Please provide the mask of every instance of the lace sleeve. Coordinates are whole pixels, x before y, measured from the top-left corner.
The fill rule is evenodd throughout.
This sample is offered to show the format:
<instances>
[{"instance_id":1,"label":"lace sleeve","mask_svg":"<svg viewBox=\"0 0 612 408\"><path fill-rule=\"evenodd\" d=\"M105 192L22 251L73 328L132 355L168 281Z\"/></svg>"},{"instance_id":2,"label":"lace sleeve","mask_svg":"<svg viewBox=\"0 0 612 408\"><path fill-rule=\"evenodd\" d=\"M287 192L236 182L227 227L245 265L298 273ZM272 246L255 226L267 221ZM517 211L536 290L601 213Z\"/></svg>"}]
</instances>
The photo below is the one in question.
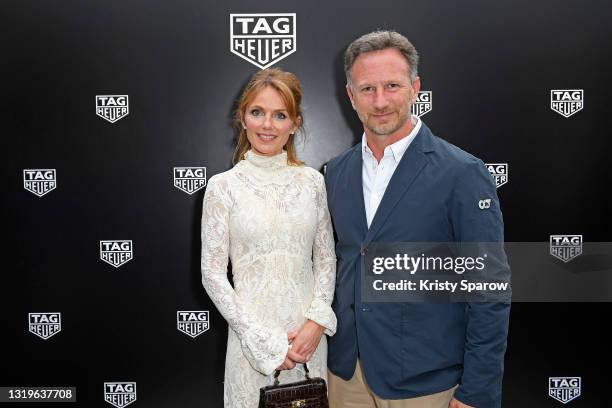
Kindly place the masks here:
<instances>
[{"instance_id":1,"label":"lace sleeve","mask_svg":"<svg viewBox=\"0 0 612 408\"><path fill-rule=\"evenodd\" d=\"M334 248L334 243L332 226L327 204L327 198L324 180L322 174L316 173L316 204L318 214L317 227L313 245L313 271L315 280L314 295L313 300L305 315L305 317L316 322L325 328L324 333L332 337L335 332L337 324L336 316L331 307L335 288L336 270L336 258Z\"/></svg>"},{"instance_id":2,"label":"lace sleeve","mask_svg":"<svg viewBox=\"0 0 612 408\"><path fill-rule=\"evenodd\" d=\"M288 349L287 334L280 329L266 327L260 324L258 319L247 309L230 284L227 275L228 256L230 239L229 234L229 221L232 204L227 180L214 176L209 180L203 203L201 231L202 245L201 261L202 283L207 293L225 319L238 336L241 342L243 353L254 369L266 375L271 374L285 359Z\"/></svg>"}]
</instances>

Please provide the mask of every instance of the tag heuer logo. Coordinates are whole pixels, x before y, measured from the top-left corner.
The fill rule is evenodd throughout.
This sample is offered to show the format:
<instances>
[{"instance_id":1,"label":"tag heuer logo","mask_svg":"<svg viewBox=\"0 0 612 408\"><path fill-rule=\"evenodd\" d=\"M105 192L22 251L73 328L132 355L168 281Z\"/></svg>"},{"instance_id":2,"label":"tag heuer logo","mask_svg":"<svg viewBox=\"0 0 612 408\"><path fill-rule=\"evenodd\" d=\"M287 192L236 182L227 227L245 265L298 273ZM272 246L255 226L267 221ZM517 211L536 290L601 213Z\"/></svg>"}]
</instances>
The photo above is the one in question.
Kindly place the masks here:
<instances>
[{"instance_id":1,"label":"tag heuer logo","mask_svg":"<svg viewBox=\"0 0 612 408\"><path fill-rule=\"evenodd\" d=\"M489 197L488 199L484 199L480 200L479 199L478 206L481 210L488 209L490 208L491 204L491 200Z\"/></svg>"},{"instance_id":2,"label":"tag heuer logo","mask_svg":"<svg viewBox=\"0 0 612 408\"><path fill-rule=\"evenodd\" d=\"M189 194L192 194L197 191L206 186L206 167L174 167L174 186L179 189Z\"/></svg>"},{"instance_id":3,"label":"tag heuer logo","mask_svg":"<svg viewBox=\"0 0 612 408\"><path fill-rule=\"evenodd\" d=\"M209 329L209 311L177 311L177 329L193 338L194 338L203 333Z\"/></svg>"},{"instance_id":4,"label":"tag heuer logo","mask_svg":"<svg viewBox=\"0 0 612 408\"><path fill-rule=\"evenodd\" d=\"M418 117L420 117L424 115L432 110L432 91L420 91L417 96L416 100L413 104L411 108L412 114Z\"/></svg>"},{"instance_id":5,"label":"tag heuer logo","mask_svg":"<svg viewBox=\"0 0 612 408\"><path fill-rule=\"evenodd\" d=\"M230 32L231 52L262 69L269 67L296 51L296 13L270 14L230 14Z\"/></svg>"},{"instance_id":6,"label":"tag heuer logo","mask_svg":"<svg viewBox=\"0 0 612 408\"><path fill-rule=\"evenodd\" d=\"M549 377L549 396L565 404L580 396L581 394L581 377Z\"/></svg>"},{"instance_id":7,"label":"tag heuer logo","mask_svg":"<svg viewBox=\"0 0 612 408\"><path fill-rule=\"evenodd\" d=\"M582 235L550 235L550 254L564 262L567 262L578 256L582 253L582 244L583 240Z\"/></svg>"},{"instance_id":8,"label":"tag heuer logo","mask_svg":"<svg viewBox=\"0 0 612 408\"><path fill-rule=\"evenodd\" d=\"M580 89L569 89L565 90L551 90L551 109L556 112L567 118L579 111L583 109L584 101L584 90Z\"/></svg>"},{"instance_id":9,"label":"tag heuer logo","mask_svg":"<svg viewBox=\"0 0 612 408\"><path fill-rule=\"evenodd\" d=\"M498 188L508 182L508 163L486 163L485 165L490 173L493 177L495 181L496 187Z\"/></svg>"},{"instance_id":10,"label":"tag heuer logo","mask_svg":"<svg viewBox=\"0 0 612 408\"><path fill-rule=\"evenodd\" d=\"M46 340L47 339L61 331L61 313L28 313L29 331L42 339Z\"/></svg>"},{"instance_id":11,"label":"tag heuer logo","mask_svg":"<svg viewBox=\"0 0 612 408\"><path fill-rule=\"evenodd\" d=\"M129 106L128 95L96 95L96 114L110 122L113 123L128 115L129 111Z\"/></svg>"},{"instance_id":12,"label":"tag heuer logo","mask_svg":"<svg viewBox=\"0 0 612 408\"><path fill-rule=\"evenodd\" d=\"M104 391L105 401L118 408L124 407L130 404L136 400L136 382L104 382Z\"/></svg>"},{"instance_id":13,"label":"tag heuer logo","mask_svg":"<svg viewBox=\"0 0 612 408\"><path fill-rule=\"evenodd\" d=\"M24 188L29 191L40 197L55 189L57 185L56 174L56 169L23 169Z\"/></svg>"},{"instance_id":14,"label":"tag heuer logo","mask_svg":"<svg viewBox=\"0 0 612 408\"><path fill-rule=\"evenodd\" d=\"M129 261L133 258L133 248L131 240L100 240L100 259L115 267L119 267Z\"/></svg>"}]
</instances>

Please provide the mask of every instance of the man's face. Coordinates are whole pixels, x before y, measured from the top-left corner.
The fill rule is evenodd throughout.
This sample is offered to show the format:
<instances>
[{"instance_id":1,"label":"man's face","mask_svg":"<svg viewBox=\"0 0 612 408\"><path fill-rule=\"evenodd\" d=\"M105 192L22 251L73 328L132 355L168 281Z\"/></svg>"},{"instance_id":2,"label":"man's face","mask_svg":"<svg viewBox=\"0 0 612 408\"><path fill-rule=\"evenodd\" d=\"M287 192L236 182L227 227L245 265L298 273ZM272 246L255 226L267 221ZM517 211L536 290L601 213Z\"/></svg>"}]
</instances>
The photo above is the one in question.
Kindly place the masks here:
<instances>
[{"instance_id":1,"label":"man's face","mask_svg":"<svg viewBox=\"0 0 612 408\"><path fill-rule=\"evenodd\" d=\"M414 82L410 82L408 62L397 49L386 49L362 54L354 61L351 73L351 83L347 85L347 91L352 104L364 126L367 133L379 136L395 136L394 133L398 131L404 131L404 126L409 127L410 108L416 97L420 88L420 81L418 76Z\"/></svg>"}]
</instances>

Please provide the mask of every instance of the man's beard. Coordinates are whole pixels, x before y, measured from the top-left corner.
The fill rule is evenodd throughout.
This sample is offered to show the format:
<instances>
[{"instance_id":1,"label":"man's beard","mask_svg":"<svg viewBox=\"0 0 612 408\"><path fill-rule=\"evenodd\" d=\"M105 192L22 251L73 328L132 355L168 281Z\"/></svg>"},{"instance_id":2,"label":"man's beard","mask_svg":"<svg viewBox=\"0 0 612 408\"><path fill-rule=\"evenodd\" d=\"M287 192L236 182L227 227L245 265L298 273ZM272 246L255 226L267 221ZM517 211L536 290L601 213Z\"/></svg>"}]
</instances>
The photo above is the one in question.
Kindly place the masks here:
<instances>
[{"instance_id":1,"label":"man's beard","mask_svg":"<svg viewBox=\"0 0 612 408\"><path fill-rule=\"evenodd\" d=\"M366 122L365 123L366 128L376 135L381 136L386 136L392 134L405 125L406 121L409 119L409 115L407 113L405 116L398 118L397 122L392 122L384 124L373 125Z\"/></svg>"}]
</instances>

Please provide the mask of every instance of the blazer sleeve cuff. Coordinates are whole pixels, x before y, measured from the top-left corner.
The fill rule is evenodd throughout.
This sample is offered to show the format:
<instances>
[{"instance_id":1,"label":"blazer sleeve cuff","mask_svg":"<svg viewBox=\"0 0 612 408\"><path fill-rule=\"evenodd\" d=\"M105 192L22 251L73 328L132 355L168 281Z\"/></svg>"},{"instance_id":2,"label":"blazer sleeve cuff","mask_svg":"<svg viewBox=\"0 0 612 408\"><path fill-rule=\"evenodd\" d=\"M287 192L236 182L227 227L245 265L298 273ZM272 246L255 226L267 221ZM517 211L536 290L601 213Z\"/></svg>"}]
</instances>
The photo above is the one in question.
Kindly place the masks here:
<instances>
[{"instance_id":1,"label":"blazer sleeve cuff","mask_svg":"<svg viewBox=\"0 0 612 408\"><path fill-rule=\"evenodd\" d=\"M494 395L484 392L470 392L460 385L455 391L454 397L462 403L472 407L479 408L501 408L501 396Z\"/></svg>"}]
</instances>

